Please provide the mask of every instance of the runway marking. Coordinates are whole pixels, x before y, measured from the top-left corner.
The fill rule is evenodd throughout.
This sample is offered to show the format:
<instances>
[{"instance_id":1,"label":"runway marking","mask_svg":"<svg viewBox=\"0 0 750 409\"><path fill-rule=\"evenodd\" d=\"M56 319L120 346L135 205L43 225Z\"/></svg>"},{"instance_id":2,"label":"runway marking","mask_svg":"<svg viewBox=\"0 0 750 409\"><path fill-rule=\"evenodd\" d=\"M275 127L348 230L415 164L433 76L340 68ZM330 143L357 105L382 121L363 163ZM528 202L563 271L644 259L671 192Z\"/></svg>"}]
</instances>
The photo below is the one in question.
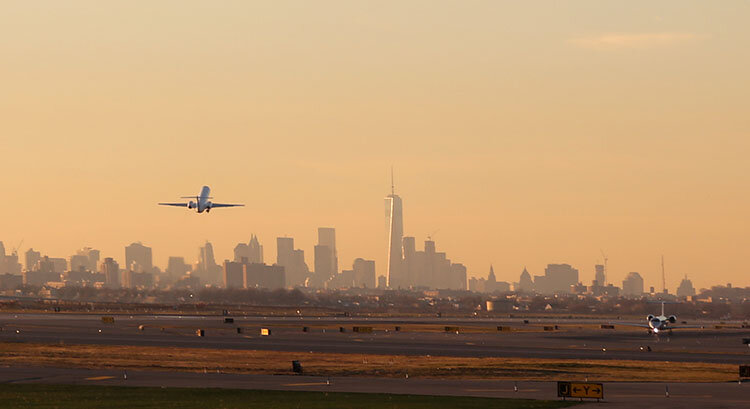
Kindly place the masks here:
<instances>
[{"instance_id":1,"label":"runway marking","mask_svg":"<svg viewBox=\"0 0 750 409\"><path fill-rule=\"evenodd\" d=\"M315 383L300 383L286 384L282 384L282 386L311 386L330 385L325 382L319 382Z\"/></svg>"},{"instance_id":2,"label":"runway marking","mask_svg":"<svg viewBox=\"0 0 750 409\"><path fill-rule=\"evenodd\" d=\"M115 377L113 376L100 376L96 377L93 377L85 378L85 380L90 380L94 381L103 380L112 379Z\"/></svg>"}]
</instances>

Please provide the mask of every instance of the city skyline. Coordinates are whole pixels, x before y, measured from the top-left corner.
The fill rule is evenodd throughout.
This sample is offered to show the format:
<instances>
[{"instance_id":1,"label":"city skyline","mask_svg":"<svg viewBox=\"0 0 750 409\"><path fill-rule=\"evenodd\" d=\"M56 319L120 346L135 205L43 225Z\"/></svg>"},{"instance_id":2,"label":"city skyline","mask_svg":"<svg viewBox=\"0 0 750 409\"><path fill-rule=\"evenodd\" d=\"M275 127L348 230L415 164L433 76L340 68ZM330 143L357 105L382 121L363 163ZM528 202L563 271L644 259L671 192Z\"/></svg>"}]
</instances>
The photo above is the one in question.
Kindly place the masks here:
<instances>
[{"instance_id":1,"label":"city skyline","mask_svg":"<svg viewBox=\"0 0 750 409\"><path fill-rule=\"evenodd\" d=\"M661 287L660 258L664 254L670 289L686 274L701 288L718 281L750 286L743 253L749 247L750 169L746 95L750 94L747 4L684 1L610 3L583 1L561 7L543 7L527 2L481 2L481 7L462 7L457 1L417 1L401 3L331 1L272 5L240 1L209 8L192 1L153 3L146 18L140 6L77 0L75 6L7 2L0 17L0 50L8 63L0 67L3 80L0 161L4 198L0 221L0 237L10 249L20 242L55 257L71 255L82 246L93 246L124 264L123 246L140 240L154 248L154 262L165 267L170 255L183 255L192 264L196 249L208 238L215 245L217 262L233 258L232 249L254 232L270 253L275 237L291 236L312 268L317 226L336 227L340 267L359 257L375 261L381 276L386 265L381 199L388 193L390 165L398 171L398 193L404 196L404 230L421 242L429 235L472 275L484 274L492 264L499 280L511 281L525 267L540 275L548 263L569 263L587 280L603 249L608 256L609 282L620 283L630 271L639 271L648 286ZM247 204L244 208L199 215L156 206L161 200L194 193L202 185L210 185L216 196Z\"/></svg>"},{"instance_id":2,"label":"city skyline","mask_svg":"<svg viewBox=\"0 0 750 409\"><path fill-rule=\"evenodd\" d=\"M403 257L400 268L412 271L403 278L410 282L408 286L399 288L406 288L414 286L426 288L462 288L474 291L484 292L484 282L498 283L497 291L506 288L518 291L517 284L527 291L532 288L542 293L566 292L569 286L578 284L604 287L598 279L603 275L604 266L600 264L593 265L591 278L586 274L580 275L578 269L568 264L547 263L543 271L546 275L535 275L530 284L524 284L524 275L531 279L528 269L524 267L519 280L515 282L513 273L506 272L498 278L494 272L494 267L490 265L486 280L482 272L467 273L467 268L461 264L453 264L447 259L450 272L444 274L455 274L454 267L459 268L458 272L463 275L462 284L455 285L455 278L444 278L438 279L432 276L419 277L421 273L415 273L414 261L409 262L410 257L413 261L415 256L425 257L424 253L442 255L442 260L445 261L445 253L435 253L435 242L429 238L424 241L424 251L415 253L415 237L404 236L403 245ZM194 263L188 261L182 274L187 271L192 271L192 276L201 280L201 285L223 286L224 280L222 270L223 262L236 263L241 262L258 263L263 264L262 245L255 234L251 234L250 244L255 248L256 254L254 259L243 256L248 260L241 260L237 249L248 245L240 242L233 249L234 258L226 258L221 262L217 262L214 258L212 242L206 240L198 249L198 256ZM48 271L67 272L76 270L76 260L83 256L89 261L84 261L80 266L91 271L106 274L105 266L97 263L100 256L100 250L89 247L83 247L70 256L55 258L29 247L23 254L16 254L19 270L11 274L20 274L21 270L30 271L30 263L48 260L56 266ZM124 247L126 261L129 257L138 261L130 261L131 268L121 268L122 272L147 273L155 273L157 268L163 274L172 279L173 262L185 263L186 258L182 256L169 256L167 265L161 266L152 262L152 248L138 241ZM286 267L286 277L298 275L299 262L294 260L298 258L302 260L302 265L306 264L303 250L294 248L294 237L277 237L277 255L276 262L267 264ZM641 282L640 286L646 295L649 286L659 294L663 288L656 285L648 285L638 272L630 271L623 275L623 280L614 283L607 279L607 285L613 285L625 294L629 293L625 285L635 273ZM333 244L333 249L325 247L325 257L333 257L337 264L334 228L317 228L318 238ZM682 291L693 291L693 280L685 274L679 278L679 285L667 284L666 289L673 295ZM563 271L572 269L575 278L566 278L552 286L546 283L550 268L558 271L561 266ZM315 270L309 270L305 265L303 276L309 277L309 285L316 287L323 287L327 281L316 274ZM358 257L352 261L356 270L358 261L372 263L372 268L375 278L386 277L386 273L375 270L375 260L366 260ZM339 277L331 281L340 286L342 277L353 272L343 267L336 274L331 270L329 277ZM288 278L285 286L289 288L298 285L304 285L304 280ZM705 288L733 283L720 281L708 284ZM117 264L117 257L105 257L104 261L109 260ZM477 280L482 281L481 290L476 289ZM0 250L5 250L2 240L0 242ZM10 268L0 263L1 270ZM417 267L416 272L421 270L426 267ZM11 254L7 254L8 260L12 260ZM327 268L332 268L330 260ZM57 265L66 264L65 268ZM684 289L687 284L690 290ZM437 274L437 269L431 274ZM696 289L705 287L695 286ZM97 268L90 268L93 264ZM427 264L432 265L434 261Z\"/></svg>"}]
</instances>

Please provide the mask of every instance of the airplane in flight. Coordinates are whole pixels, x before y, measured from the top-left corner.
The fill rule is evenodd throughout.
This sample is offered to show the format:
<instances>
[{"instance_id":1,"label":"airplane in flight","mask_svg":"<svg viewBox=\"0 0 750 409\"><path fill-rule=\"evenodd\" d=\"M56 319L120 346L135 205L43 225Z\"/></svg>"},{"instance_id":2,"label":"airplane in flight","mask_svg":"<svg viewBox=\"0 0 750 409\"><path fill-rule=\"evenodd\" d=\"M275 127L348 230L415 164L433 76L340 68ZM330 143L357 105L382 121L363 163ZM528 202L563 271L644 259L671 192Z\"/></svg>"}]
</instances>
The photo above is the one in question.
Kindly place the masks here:
<instances>
[{"instance_id":1,"label":"airplane in flight","mask_svg":"<svg viewBox=\"0 0 750 409\"><path fill-rule=\"evenodd\" d=\"M614 325L621 325L639 327L648 329L648 333L657 335L661 332L667 331L670 335L673 329L698 328L705 328L702 326L694 326L682 325L677 327L671 326L677 321L677 317L675 315L665 316L665 302L661 301L661 314L657 316L650 314L646 317L647 322L646 324L626 323L614 323Z\"/></svg>"},{"instance_id":2,"label":"airplane in flight","mask_svg":"<svg viewBox=\"0 0 750 409\"><path fill-rule=\"evenodd\" d=\"M195 201L191 200L186 203L158 203L158 205L168 206L185 207L189 209L195 209L198 214L204 212L209 213L212 208L233 207L244 206L244 204L234 204L214 203L210 201L210 188L207 186L203 186L199 195L195 196L183 196L182 199L195 199Z\"/></svg>"}]
</instances>

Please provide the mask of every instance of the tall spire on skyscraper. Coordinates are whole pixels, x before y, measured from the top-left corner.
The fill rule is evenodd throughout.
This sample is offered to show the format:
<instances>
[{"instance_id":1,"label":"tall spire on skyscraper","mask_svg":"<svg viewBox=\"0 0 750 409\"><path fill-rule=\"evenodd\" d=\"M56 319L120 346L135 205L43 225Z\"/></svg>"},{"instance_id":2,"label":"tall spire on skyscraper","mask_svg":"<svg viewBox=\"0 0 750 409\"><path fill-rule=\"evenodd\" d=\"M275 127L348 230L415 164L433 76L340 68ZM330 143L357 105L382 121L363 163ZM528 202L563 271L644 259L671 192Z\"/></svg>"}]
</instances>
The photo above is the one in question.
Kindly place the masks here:
<instances>
[{"instance_id":1,"label":"tall spire on skyscraper","mask_svg":"<svg viewBox=\"0 0 750 409\"><path fill-rule=\"evenodd\" d=\"M386 280L386 285L391 288L406 288L409 284L404 279L402 268L403 252L402 248L403 234L403 225L402 202L400 197L395 194L395 187L393 169L392 165L391 172L391 194L385 198L386 212L388 227L388 250Z\"/></svg>"},{"instance_id":2,"label":"tall spire on skyscraper","mask_svg":"<svg viewBox=\"0 0 750 409\"><path fill-rule=\"evenodd\" d=\"M391 165L391 194L394 195L396 194L396 185L393 181L393 165Z\"/></svg>"}]
</instances>

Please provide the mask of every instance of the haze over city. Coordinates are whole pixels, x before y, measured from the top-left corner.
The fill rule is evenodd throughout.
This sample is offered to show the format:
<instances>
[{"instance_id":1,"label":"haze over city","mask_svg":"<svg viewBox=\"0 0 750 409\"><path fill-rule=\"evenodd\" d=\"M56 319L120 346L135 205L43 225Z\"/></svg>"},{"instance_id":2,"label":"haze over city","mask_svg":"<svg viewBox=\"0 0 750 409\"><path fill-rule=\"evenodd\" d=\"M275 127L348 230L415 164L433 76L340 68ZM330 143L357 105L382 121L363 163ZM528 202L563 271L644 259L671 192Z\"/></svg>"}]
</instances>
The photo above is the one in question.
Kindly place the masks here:
<instances>
[{"instance_id":1,"label":"haze over city","mask_svg":"<svg viewBox=\"0 0 750 409\"><path fill-rule=\"evenodd\" d=\"M22 1L5 4L0 19L0 50L3 54L0 141L3 207L0 217L0 238L8 249L21 242L54 257L67 257L85 245L100 249L103 257L124 258L124 246L139 240L154 249L154 263L163 267L174 254L195 262L198 247L208 239L214 244L217 262L231 257L233 247L256 233L272 262L276 237L288 235L305 251L310 266L318 226L335 227L340 264L348 267L357 256L376 261L377 275L385 274L387 243L383 197L390 193L390 167L395 167L396 192L404 201L404 234L421 242L432 235L439 249L468 267L468 275L485 277L491 263L499 280L516 281L523 268L540 275L548 263L569 263L580 270L581 281L590 282L603 249L609 258L609 279L618 284L631 271L639 271L649 286L661 287L660 256L665 255L668 287L673 290L686 273L698 288L731 282L736 286L750 286L744 254L750 243L746 210L750 204L746 98L750 63L746 3L665 2L660 4L583 2L561 6L486 2L475 8L439 1L392 4L337 2L262 4L229 1L220 8L192 2L161 2L144 7L91 2L37 6ZM214 196L247 204L244 208L200 214L155 206L195 192L210 183Z\"/></svg>"}]
</instances>

